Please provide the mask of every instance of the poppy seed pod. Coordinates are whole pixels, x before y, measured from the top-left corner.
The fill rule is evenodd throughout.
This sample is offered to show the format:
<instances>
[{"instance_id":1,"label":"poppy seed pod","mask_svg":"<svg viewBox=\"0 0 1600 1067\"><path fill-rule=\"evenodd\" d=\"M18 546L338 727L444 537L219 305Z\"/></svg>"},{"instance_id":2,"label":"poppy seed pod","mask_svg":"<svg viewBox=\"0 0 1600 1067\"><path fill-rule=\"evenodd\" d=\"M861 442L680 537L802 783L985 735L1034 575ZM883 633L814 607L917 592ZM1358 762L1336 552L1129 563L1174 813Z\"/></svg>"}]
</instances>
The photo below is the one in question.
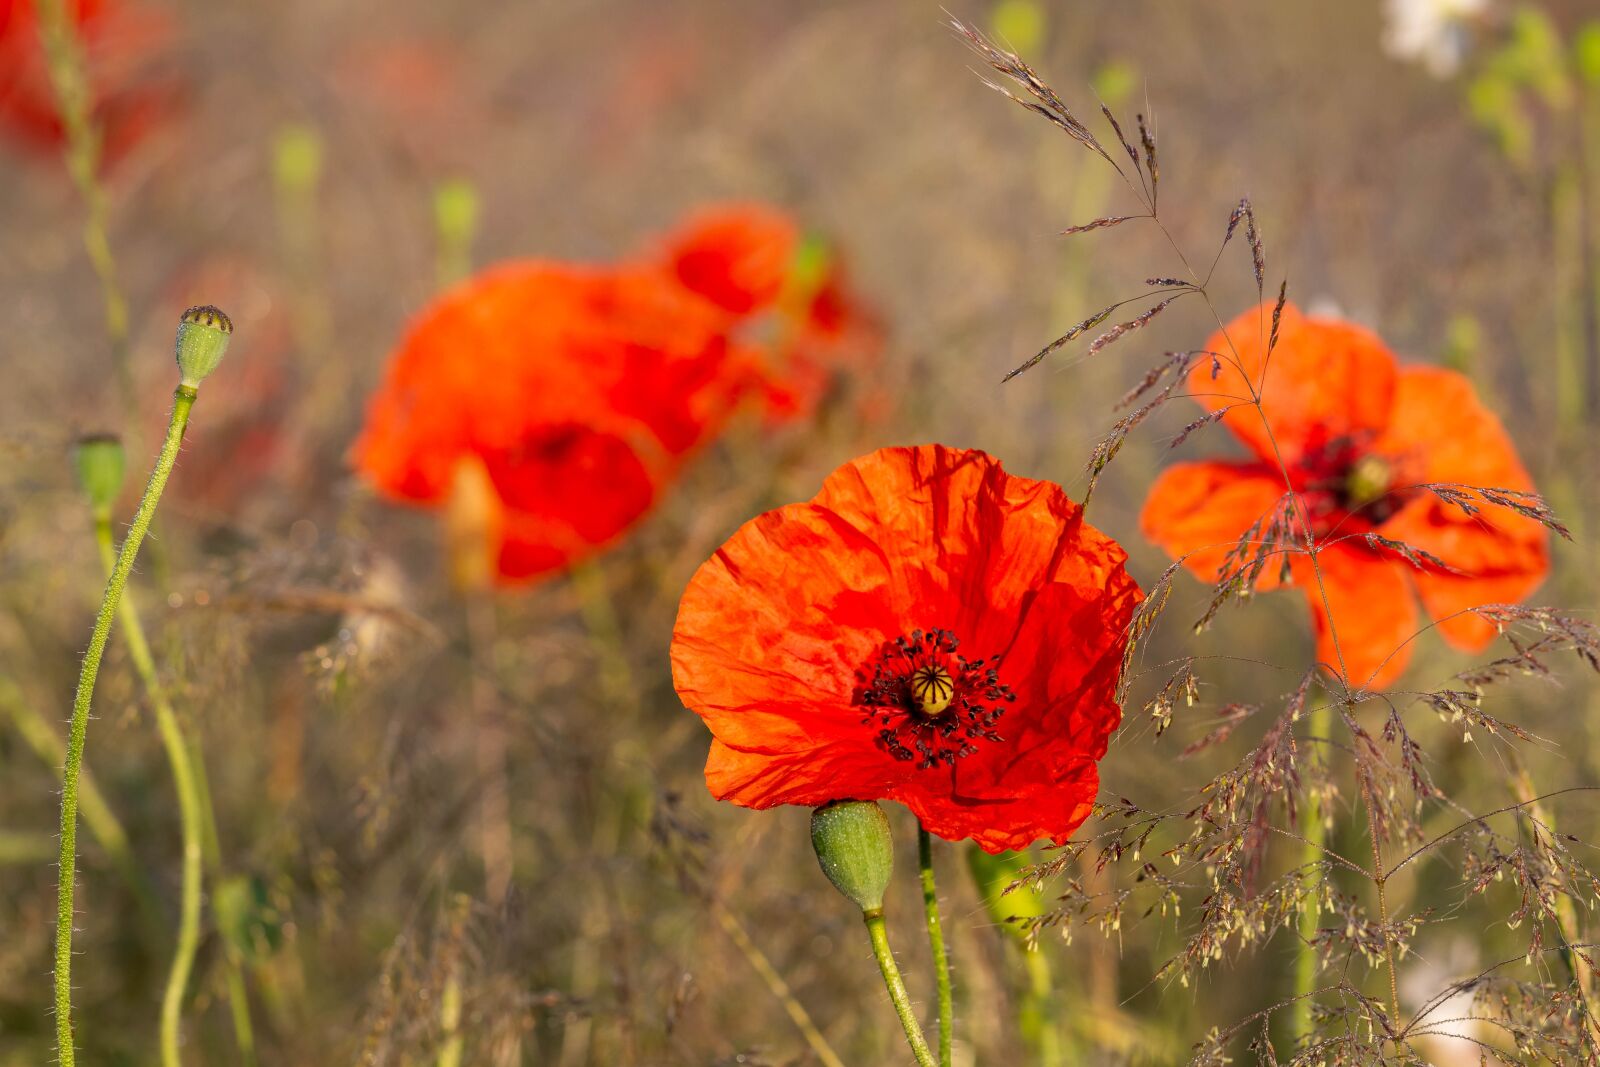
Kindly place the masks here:
<instances>
[{"instance_id":1,"label":"poppy seed pod","mask_svg":"<svg viewBox=\"0 0 1600 1067\"><path fill-rule=\"evenodd\" d=\"M823 872L837 889L867 913L881 912L885 892L893 872L893 844L887 816L876 803L868 801L836 801L818 808L813 812L811 827L812 842Z\"/></svg>"},{"instance_id":2,"label":"poppy seed pod","mask_svg":"<svg viewBox=\"0 0 1600 1067\"><path fill-rule=\"evenodd\" d=\"M108 518L123 485L125 469L125 453L120 439L114 435L98 434L80 438L74 446L73 458L79 483L90 503L96 518Z\"/></svg>"},{"instance_id":3,"label":"poppy seed pod","mask_svg":"<svg viewBox=\"0 0 1600 1067\"><path fill-rule=\"evenodd\" d=\"M183 386L194 388L218 366L225 355L233 329L231 319L215 306L205 305L190 308L183 313L176 335L175 352Z\"/></svg>"}]
</instances>

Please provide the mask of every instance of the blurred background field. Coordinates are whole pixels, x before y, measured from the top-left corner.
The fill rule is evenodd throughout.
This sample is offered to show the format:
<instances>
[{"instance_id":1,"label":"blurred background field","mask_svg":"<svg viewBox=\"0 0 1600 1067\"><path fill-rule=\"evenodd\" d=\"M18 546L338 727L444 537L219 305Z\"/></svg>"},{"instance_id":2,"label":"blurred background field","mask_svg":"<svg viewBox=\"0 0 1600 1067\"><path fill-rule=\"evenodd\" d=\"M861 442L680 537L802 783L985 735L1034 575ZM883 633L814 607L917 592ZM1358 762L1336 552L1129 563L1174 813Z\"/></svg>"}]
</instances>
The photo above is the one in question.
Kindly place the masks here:
<instances>
[{"instance_id":1,"label":"blurred background field","mask_svg":"<svg viewBox=\"0 0 1600 1067\"><path fill-rule=\"evenodd\" d=\"M1063 226L1135 207L1080 148L985 89L936 3L869 3L205 4L147 1L171 21L145 75L165 87L160 120L106 171L110 235L129 309L140 425L125 425L102 325L100 290L81 243L83 205L58 158L13 138L0 162L0 712L0 896L0 1065L48 1063L57 771L14 726L20 707L61 723L102 580L68 452L82 432L123 432L135 472L153 451L171 383L170 327L190 303L218 303L234 317L234 350L206 390L133 590L210 776L221 869L185 1025L192 1063L236 1063L225 959L242 958L261 1064L440 1063L439 1001L453 975L461 991L467 1064L804 1064L814 1057L739 945L742 927L849 1064L895 1063L904 1053L853 913L821 885L800 809L757 814L712 802L699 775L708 735L673 693L666 655L677 599L693 569L749 516L811 494L835 465L878 446L931 441L992 451L1014 472L1084 490L1083 465L1123 392L1163 350L1199 346L1215 324L1182 307L1089 362L1069 350L1002 388L998 379L1069 325L1172 267L1153 230L1058 237ZM1294 300L1369 324L1406 357L1462 368L1505 422L1536 480L1574 531L1538 601L1588 609L1595 594L1596 279L1600 229L1600 84L1567 58L1590 7L1580 0L1544 3L1548 43L1508 5L1476 20L1460 71L1442 76L1386 47L1380 4L1010 2L949 8L1011 41L1085 115L1102 98L1155 116L1162 143L1162 214L1185 247L1208 259L1240 195L1255 203L1273 276L1287 275ZM381 502L350 473L347 456L387 353L439 283L436 192L452 181L471 187L479 208L473 263L523 256L602 261L632 252L696 206L728 198L770 201L827 237L882 323L885 351L851 388L876 398L773 433L748 416L698 458L638 532L577 574L498 594L492 652L469 663L466 614L447 585L436 515ZM143 693L115 636L89 737L88 766L127 830L133 873L90 840L81 863L78 1007L88 1064L150 1063L178 869L177 808ZM1182 941L1169 920L1131 914L1111 937L1043 938L1056 989L1049 1016L1083 1063L1179 1063L1191 1043L1284 994L1289 934L1186 988L1150 978ZM958 984L959 1062L1031 1062L1016 1010L1038 976L967 877L964 848L940 856ZM1254 737L1178 759L1210 725L1201 707L1154 739L1137 694L1103 769L1103 796L1178 808ZM1575 673L1564 687L1528 678L1499 694L1498 712L1544 739L1526 751L1541 791L1595 783L1600 731L1593 681ZM486 901L470 829L479 789L468 722L474 684L505 713L516 877L503 905ZM1413 1007L1445 983L1522 951L1493 889L1481 914L1454 912L1422 936L1401 990ZM1096 490L1089 518L1129 547L1137 579L1151 583L1168 560L1140 538L1135 517L1186 409L1135 436ZM1311 645L1298 597L1270 595L1197 639L1170 625L1164 644L1300 663ZM1497 745L1424 720L1437 776L1477 811L1516 799ZM909 850L890 905L915 995L930 998ZM1241 664L1206 677L1212 705L1281 695L1285 673ZM1580 792L1550 805L1563 830L1600 842L1600 803ZM1215 296L1226 315L1256 300L1247 260L1233 247ZM1467 661L1430 638L1411 667L1419 679L1446 678ZM1484 89L1483 71L1506 54L1516 70ZM1397 890L1425 899L1442 867ZM1196 612L1208 597L1186 577L1178 595Z\"/></svg>"}]
</instances>

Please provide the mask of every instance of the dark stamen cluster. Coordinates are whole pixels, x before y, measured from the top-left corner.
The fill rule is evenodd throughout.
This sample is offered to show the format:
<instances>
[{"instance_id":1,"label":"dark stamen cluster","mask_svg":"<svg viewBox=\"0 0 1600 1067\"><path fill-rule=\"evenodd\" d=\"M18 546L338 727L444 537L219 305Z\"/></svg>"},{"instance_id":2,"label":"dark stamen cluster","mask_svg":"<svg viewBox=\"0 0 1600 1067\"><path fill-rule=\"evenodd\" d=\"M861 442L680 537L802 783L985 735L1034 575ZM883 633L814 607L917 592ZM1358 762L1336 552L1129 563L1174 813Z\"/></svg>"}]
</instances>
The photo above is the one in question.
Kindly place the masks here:
<instances>
[{"instance_id":1,"label":"dark stamen cluster","mask_svg":"<svg viewBox=\"0 0 1600 1067\"><path fill-rule=\"evenodd\" d=\"M1399 511L1410 498L1408 493L1379 484L1365 485L1375 471L1383 471L1382 481L1392 475L1387 458L1371 450L1370 434L1330 437L1307 449L1300 462L1300 487L1308 496L1307 503L1314 527L1320 533L1341 525L1351 516L1374 526L1380 525ZM1364 470L1369 464L1374 471Z\"/></svg>"},{"instance_id":2,"label":"dark stamen cluster","mask_svg":"<svg viewBox=\"0 0 1600 1067\"><path fill-rule=\"evenodd\" d=\"M853 703L867 709L862 724L876 727L878 743L898 760L915 760L921 769L948 765L977 751L974 741L1003 741L994 729L1004 712L1004 705L1015 701L1016 693L999 681L998 656L969 660L958 653L959 639L950 631L941 629L917 630L885 643L871 661L858 672ZM914 688L914 676L930 667L944 671L955 690L947 708L933 715L925 714Z\"/></svg>"}]
</instances>

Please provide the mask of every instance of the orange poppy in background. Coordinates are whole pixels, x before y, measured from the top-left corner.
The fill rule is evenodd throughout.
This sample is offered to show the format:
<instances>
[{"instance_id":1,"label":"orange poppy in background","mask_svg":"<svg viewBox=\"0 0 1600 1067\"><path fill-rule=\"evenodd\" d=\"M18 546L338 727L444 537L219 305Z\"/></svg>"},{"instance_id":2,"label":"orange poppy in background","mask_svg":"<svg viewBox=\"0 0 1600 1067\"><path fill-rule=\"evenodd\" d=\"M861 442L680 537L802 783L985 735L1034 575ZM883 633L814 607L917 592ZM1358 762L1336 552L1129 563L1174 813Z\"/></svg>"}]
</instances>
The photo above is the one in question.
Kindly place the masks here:
<instances>
[{"instance_id":1,"label":"orange poppy in background","mask_svg":"<svg viewBox=\"0 0 1600 1067\"><path fill-rule=\"evenodd\" d=\"M1081 509L1054 484L1011 476L986 453L933 446L882 449L838 468L809 503L790 504L749 521L697 571L682 598L671 649L675 687L686 705L702 717L713 735L705 776L712 795L750 808L888 798L908 805L930 832L951 840L971 838L989 852L1023 848L1042 837L1061 843L1087 818L1098 789L1098 762L1121 715L1114 693L1129 619L1142 594L1125 570L1122 547L1084 522Z\"/></svg>"},{"instance_id":2,"label":"orange poppy in background","mask_svg":"<svg viewBox=\"0 0 1600 1067\"><path fill-rule=\"evenodd\" d=\"M872 316L852 291L835 250L818 238L805 236L795 221L775 208L755 203L729 203L702 210L660 241L653 255L679 283L717 308L762 357L758 381L769 421L778 423L809 418L842 383L845 374L877 359L882 339Z\"/></svg>"},{"instance_id":3,"label":"orange poppy in background","mask_svg":"<svg viewBox=\"0 0 1600 1067\"><path fill-rule=\"evenodd\" d=\"M441 295L416 318L394 354L354 449L355 465L368 480L392 498L424 504L442 504L456 491L463 468L488 485L492 515L483 527L493 538L493 578L503 582L523 581L559 570L605 547L646 514L684 457L719 428L741 392L740 357L705 304L653 270L592 268L523 260L492 268Z\"/></svg>"},{"instance_id":4,"label":"orange poppy in background","mask_svg":"<svg viewBox=\"0 0 1600 1067\"><path fill-rule=\"evenodd\" d=\"M1532 484L1500 422L1481 403L1471 383L1459 373L1431 366L1401 364L1376 335L1350 322L1306 317L1290 304L1283 309L1279 339L1268 360L1262 326L1271 316L1271 306L1248 311L1206 342L1211 353L1189 372L1188 389L1211 412L1229 408L1222 420L1251 453L1250 459L1179 464L1165 471L1152 488L1140 519L1145 533L1205 581L1220 578L1226 554L1259 520L1289 500L1279 455L1317 542L1322 589L1303 549L1289 556L1289 581L1304 591L1313 609L1319 661L1336 669L1342 659L1349 684L1375 688L1390 684L1404 671L1419 622L1417 597L1446 639L1461 649L1478 650L1494 638L1494 626L1466 609L1523 599L1542 581L1549 569L1548 534L1540 522L1502 507L1485 506L1474 515L1421 487L1425 483L1531 492ZM1246 403L1247 385L1234 358L1261 390L1262 414ZM1439 561L1419 557L1415 565L1377 539L1403 543ZM1258 588L1274 585L1279 568L1273 560Z\"/></svg>"},{"instance_id":5,"label":"orange poppy in background","mask_svg":"<svg viewBox=\"0 0 1600 1067\"><path fill-rule=\"evenodd\" d=\"M166 13L109 0L63 0L82 46L89 84L91 115L101 134L101 165L112 166L175 114L181 92L172 72L157 69L173 47L174 22ZM43 155L60 152L65 136L45 58L37 15L32 0L0 0L0 131L12 142Z\"/></svg>"}]
</instances>

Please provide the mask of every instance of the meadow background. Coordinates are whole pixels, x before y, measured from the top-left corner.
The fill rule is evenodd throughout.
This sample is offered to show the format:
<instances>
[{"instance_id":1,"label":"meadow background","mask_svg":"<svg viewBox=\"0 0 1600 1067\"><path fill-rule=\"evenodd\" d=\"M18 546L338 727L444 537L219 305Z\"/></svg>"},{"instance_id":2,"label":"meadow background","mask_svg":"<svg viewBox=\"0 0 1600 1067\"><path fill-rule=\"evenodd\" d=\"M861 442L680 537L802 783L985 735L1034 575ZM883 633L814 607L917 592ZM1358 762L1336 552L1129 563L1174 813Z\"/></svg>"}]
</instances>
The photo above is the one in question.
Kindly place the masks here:
<instances>
[{"instance_id":1,"label":"meadow background","mask_svg":"<svg viewBox=\"0 0 1600 1067\"><path fill-rule=\"evenodd\" d=\"M7 1067L48 1062L57 771L15 725L30 716L61 724L102 579L68 455L78 434L110 430L129 438L131 484L154 449L171 385L171 328L189 304L220 304L237 327L227 364L209 381L132 590L210 776L227 908L212 907L185 1023L192 1063L235 1063L224 959L243 957L261 1064L436 1063L443 986L459 976L468 1064L800 1064L816 1062L721 917L734 915L849 1064L896 1063L905 1054L854 914L821 882L800 809L755 813L713 803L699 778L708 735L673 694L666 653L678 597L693 569L747 517L812 493L835 465L878 446L932 441L992 451L1013 473L1061 481L1075 497L1116 400L1162 350L1200 346L1212 327L1196 304L1086 362L1070 351L1002 387L999 377L1065 328L1171 266L1153 230L1060 238L1062 227L1134 207L1082 149L986 90L935 3L276 3L161 3L176 27L157 72L177 85L177 111L107 174L110 234L129 307L140 424L126 423L107 354L99 287L81 245L82 202L56 158L9 144L0 168L0 1060ZM1095 96L1157 117L1165 220L1183 244L1208 256L1240 195L1254 202L1271 266L1303 308L1333 310L1377 329L1401 354L1467 371L1573 533L1537 601L1587 609L1596 593L1596 248L1600 248L1600 87L1567 70L1568 94L1549 89L1561 52L1496 111L1471 84L1504 31L1486 29L1461 73L1445 77L1385 50L1379 4L1123 2L946 6L1012 41L1084 115ZM878 400L772 434L748 418L702 455L641 528L582 576L499 594L492 655L469 664L465 614L446 582L435 516L380 501L347 466L368 397L401 330L437 287L435 193L445 182L467 182L480 206L473 261L525 256L604 261L632 251L697 205L730 198L772 202L831 238L883 326L885 349L863 384ZM125 827L138 868L132 881L93 840L83 846L76 984L85 1063L150 1063L178 868L177 805L143 694L114 635L90 732L87 765ZM1150 977L1183 942L1169 920L1133 915L1110 937L1044 938L1058 1024L1084 1063L1174 1063L1203 1034L1283 995L1288 935L1185 988ZM958 986L959 1062L1028 1062L1016 1017L1031 971L948 847L939 856ZM1103 769L1103 796L1174 808L1255 740L1251 730L1187 761L1179 753L1211 725L1199 709L1158 741L1134 700ZM1498 711L1543 739L1525 752L1542 791L1596 782L1600 721L1593 680L1575 672L1560 685L1524 679L1498 696ZM473 685L488 686L508 722L516 882L503 906L486 903L469 830L478 792L467 712ZM1402 976L1426 994L1525 945L1496 890L1427 930ZM1151 583L1168 561L1138 535L1137 511L1187 408L1135 435L1096 491L1089 518L1129 547L1135 577ZM1170 626L1158 645L1302 663L1311 643L1299 596L1268 595L1198 639ZM1515 799L1496 744L1424 721L1439 779L1484 811ZM910 850L889 903L914 994L930 997ZM1216 703L1275 698L1284 675L1242 664L1207 676ZM1600 801L1578 792L1550 805L1563 831L1600 842ZM1213 292L1225 316L1255 302L1247 258ZM1449 675L1467 661L1432 639L1413 662L1416 677ZM1540 8L1565 42L1595 13L1579 0ZM1441 866L1399 888L1414 901L1464 876ZM1177 595L1196 611L1208 594L1185 577Z\"/></svg>"}]
</instances>

